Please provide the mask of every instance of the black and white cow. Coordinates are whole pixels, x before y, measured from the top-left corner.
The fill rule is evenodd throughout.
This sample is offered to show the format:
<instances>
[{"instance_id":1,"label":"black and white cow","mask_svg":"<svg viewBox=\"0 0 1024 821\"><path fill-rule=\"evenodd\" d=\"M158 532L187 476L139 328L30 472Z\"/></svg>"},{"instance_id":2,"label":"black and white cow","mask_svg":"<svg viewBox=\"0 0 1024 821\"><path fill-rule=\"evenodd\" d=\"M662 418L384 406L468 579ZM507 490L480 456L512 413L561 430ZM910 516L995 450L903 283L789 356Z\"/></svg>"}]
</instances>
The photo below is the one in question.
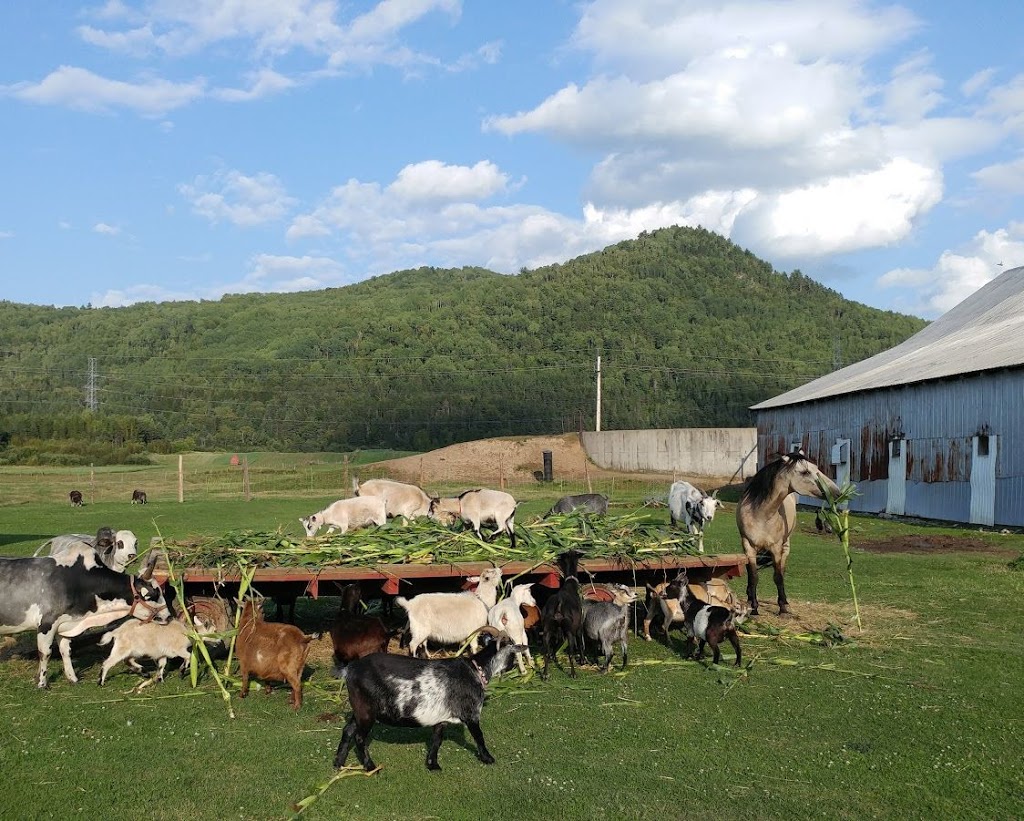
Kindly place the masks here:
<instances>
[{"instance_id":1,"label":"black and white cow","mask_svg":"<svg viewBox=\"0 0 1024 821\"><path fill-rule=\"evenodd\" d=\"M716 495L707 495L686 481L677 481L671 485L668 497L668 503L672 526L684 525L688 533L697 535L699 552L704 553L703 538L704 527L713 520L716 510L721 504Z\"/></svg>"},{"instance_id":2,"label":"black and white cow","mask_svg":"<svg viewBox=\"0 0 1024 821\"><path fill-rule=\"evenodd\" d=\"M67 566L74 565L81 556L87 569L100 563L118 572L123 572L128 564L136 559L138 538L132 531L124 530L113 531L111 527L100 527L95 537L84 534L67 534L54 537L43 544L34 552L33 556L48 555L52 557L60 564Z\"/></svg>"},{"instance_id":3,"label":"black and white cow","mask_svg":"<svg viewBox=\"0 0 1024 821\"><path fill-rule=\"evenodd\" d=\"M70 639L94 627L100 627L129 616L145 621L165 622L171 617L160 586L151 580L157 554L151 552L141 575L136 577L114 571L102 565L87 567L83 557L70 566L61 564L52 557L28 558L0 558L0 636L36 630L39 656L38 688L47 688L47 665L52 653L53 641L57 639L66 677L73 683L78 681L70 658Z\"/></svg>"}]
</instances>

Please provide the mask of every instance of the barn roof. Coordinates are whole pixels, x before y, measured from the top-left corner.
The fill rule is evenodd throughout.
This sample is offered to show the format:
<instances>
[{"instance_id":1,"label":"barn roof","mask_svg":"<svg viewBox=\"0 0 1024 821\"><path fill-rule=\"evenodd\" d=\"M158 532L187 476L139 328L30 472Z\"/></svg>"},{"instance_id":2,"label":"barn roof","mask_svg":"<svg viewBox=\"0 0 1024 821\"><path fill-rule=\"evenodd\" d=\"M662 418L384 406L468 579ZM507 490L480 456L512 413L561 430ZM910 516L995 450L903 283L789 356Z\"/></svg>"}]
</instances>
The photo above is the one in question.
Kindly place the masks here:
<instances>
[{"instance_id":1,"label":"barn roof","mask_svg":"<svg viewBox=\"0 0 1024 821\"><path fill-rule=\"evenodd\" d=\"M753 406L753 410L776 408L840 395L968 374L987 370L1024 365L1024 267L1018 267L1003 273L906 341L884 352L821 377L797 388Z\"/></svg>"}]
</instances>

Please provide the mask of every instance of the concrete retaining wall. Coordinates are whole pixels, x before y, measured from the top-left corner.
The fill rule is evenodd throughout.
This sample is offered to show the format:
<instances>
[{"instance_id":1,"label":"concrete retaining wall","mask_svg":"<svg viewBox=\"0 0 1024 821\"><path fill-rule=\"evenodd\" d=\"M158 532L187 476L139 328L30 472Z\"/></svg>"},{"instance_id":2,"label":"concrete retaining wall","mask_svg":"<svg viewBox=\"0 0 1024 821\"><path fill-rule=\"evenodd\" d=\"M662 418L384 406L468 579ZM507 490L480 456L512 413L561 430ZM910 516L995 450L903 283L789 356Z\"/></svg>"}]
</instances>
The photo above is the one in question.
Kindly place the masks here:
<instances>
[{"instance_id":1,"label":"concrete retaining wall","mask_svg":"<svg viewBox=\"0 0 1024 821\"><path fill-rule=\"evenodd\" d=\"M757 428L700 428L690 429L622 430L582 433L583 445L590 459L601 468L626 471L649 471L684 475L728 478L736 474L734 481L740 481L757 471Z\"/></svg>"}]
</instances>

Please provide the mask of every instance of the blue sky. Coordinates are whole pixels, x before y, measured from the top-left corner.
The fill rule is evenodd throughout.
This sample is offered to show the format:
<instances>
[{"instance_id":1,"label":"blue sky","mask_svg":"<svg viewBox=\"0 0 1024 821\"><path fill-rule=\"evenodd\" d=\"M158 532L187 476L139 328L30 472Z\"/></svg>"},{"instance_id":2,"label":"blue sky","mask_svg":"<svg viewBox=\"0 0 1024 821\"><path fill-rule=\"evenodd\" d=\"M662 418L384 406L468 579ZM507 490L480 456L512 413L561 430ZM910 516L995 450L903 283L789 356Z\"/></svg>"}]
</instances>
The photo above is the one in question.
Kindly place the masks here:
<instances>
[{"instance_id":1,"label":"blue sky","mask_svg":"<svg viewBox=\"0 0 1024 821\"><path fill-rule=\"evenodd\" d=\"M306 290L343 285L406 267L480 265L505 273L571 258L668 224L700 225L723 234L785 271L799 269L855 300L929 317L938 316L1002 271L1024 263L1024 62L1019 40L1024 11L1018 2L859 2L852 0L705 2L662 0L534 1L393 0L343 3L324 0L114 0L96 3L6 3L0 6L0 101L4 138L0 161L0 299L37 304L115 306L139 301L218 298L226 293Z\"/></svg>"}]
</instances>

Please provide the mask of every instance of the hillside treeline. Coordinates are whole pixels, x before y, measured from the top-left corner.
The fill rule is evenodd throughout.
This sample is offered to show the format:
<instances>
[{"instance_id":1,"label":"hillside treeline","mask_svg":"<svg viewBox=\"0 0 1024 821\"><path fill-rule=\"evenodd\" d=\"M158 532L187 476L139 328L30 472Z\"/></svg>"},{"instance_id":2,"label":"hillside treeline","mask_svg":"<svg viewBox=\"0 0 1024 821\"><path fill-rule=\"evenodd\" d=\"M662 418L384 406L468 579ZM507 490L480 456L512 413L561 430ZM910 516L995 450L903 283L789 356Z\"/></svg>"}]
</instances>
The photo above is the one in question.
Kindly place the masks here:
<instances>
[{"instance_id":1,"label":"hillside treeline","mask_svg":"<svg viewBox=\"0 0 1024 821\"><path fill-rule=\"evenodd\" d=\"M860 306L797 272L786 275L711 231L672 227L569 261L506 277L480 268L405 270L346 287L306 293L227 296L218 301L137 304L126 308L56 308L0 302L0 455L6 461L104 461L98 452L107 448L113 461L138 453L196 449L347 450L373 446L420 450L487 436L562 432L595 426L595 358L602 360L603 429L751 425L749 405L902 341L925 324L920 319ZM95 412L86 409L90 357L95 359Z\"/></svg>"}]
</instances>

